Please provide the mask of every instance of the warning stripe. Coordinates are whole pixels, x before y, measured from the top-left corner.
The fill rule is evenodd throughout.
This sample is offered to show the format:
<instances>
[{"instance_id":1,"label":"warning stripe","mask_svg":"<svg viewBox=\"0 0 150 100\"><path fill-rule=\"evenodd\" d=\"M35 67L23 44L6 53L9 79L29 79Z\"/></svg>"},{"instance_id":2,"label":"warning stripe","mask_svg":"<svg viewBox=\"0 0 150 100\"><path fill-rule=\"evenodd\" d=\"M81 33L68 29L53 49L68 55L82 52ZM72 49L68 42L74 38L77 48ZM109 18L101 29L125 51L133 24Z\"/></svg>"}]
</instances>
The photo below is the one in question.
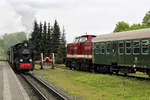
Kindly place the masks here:
<instances>
[{"instance_id":1,"label":"warning stripe","mask_svg":"<svg viewBox=\"0 0 150 100\"><path fill-rule=\"evenodd\" d=\"M92 55L73 55L67 54L67 58L85 58L92 59Z\"/></svg>"}]
</instances>

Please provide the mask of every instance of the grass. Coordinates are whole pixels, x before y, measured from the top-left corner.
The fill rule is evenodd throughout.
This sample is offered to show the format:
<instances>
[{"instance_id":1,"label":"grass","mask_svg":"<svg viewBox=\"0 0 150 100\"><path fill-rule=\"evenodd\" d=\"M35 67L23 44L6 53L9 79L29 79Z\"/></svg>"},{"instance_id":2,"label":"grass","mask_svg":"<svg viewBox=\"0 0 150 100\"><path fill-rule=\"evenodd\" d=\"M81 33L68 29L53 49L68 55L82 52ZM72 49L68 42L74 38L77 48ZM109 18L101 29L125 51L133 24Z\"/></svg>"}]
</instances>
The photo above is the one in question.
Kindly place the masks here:
<instances>
[{"instance_id":1,"label":"grass","mask_svg":"<svg viewBox=\"0 0 150 100\"><path fill-rule=\"evenodd\" d=\"M150 100L150 82L148 81L142 81L134 79L129 79L124 77L107 75L103 74L99 74L83 72L74 71L58 69L50 69L49 65L48 67L44 66L45 70L35 70L34 72L38 75L62 88L66 91L74 96L75 96L84 100ZM36 68L40 68L37 64L36 67Z\"/></svg>"},{"instance_id":2,"label":"grass","mask_svg":"<svg viewBox=\"0 0 150 100\"><path fill-rule=\"evenodd\" d=\"M1 56L0 57L0 62L2 60L6 60L6 58Z\"/></svg>"}]
</instances>

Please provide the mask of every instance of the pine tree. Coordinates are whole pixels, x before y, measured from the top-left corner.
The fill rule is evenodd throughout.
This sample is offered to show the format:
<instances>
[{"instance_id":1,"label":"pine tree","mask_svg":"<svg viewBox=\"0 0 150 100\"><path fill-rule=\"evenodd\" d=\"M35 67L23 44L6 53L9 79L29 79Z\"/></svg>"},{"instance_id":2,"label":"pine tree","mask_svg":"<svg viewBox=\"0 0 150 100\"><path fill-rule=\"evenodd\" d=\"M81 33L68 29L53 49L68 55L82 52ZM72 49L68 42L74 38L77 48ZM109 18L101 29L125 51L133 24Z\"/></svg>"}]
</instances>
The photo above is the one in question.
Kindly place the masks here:
<instances>
[{"instance_id":1,"label":"pine tree","mask_svg":"<svg viewBox=\"0 0 150 100\"><path fill-rule=\"evenodd\" d=\"M50 23L48 23L48 27L47 38L47 53L49 56L51 52L52 54L51 49L51 32L52 34L51 30Z\"/></svg>"},{"instance_id":2,"label":"pine tree","mask_svg":"<svg viewBox=\"0 0 150 100\"><path fill-rule=\"evenodd\" d=\"M60 43L60 29L58 24L56 20L55 21L53 29L52 38L51 44L52 42L52 52L56 54L57 54L59 45Z\"/></svg>"},{"instance_id":3,"label":"pine tree","mask_svg":"<svg viewBox=\"0 0 150 100\"><path fill-rule=\"evenodd\" d=\"M63 28L63 32L61 36L61 39L60 44L58 48L58 54L57 52L56 62L59 63L64 63L64 60L66 56L66 44L65 31L64 26Z\"/></svg>"},{"instance_id":4,"label":"pine tree","mask_svg":"<svg viewBox=\"0 0 150 100\"><path fill-rule=\"evenodd\" d=\"M43 45L44 47L43 40L43 25L40 21L39 34L40 32L40 39L39 37L40 41L39 42L40 46L38 48L39 50L38 55L40 56L41 53L43 53ZM40 58L40 57L39 56L39 58Z\"/></svg>"},{"instance_id":5,"label":"pine tree","mask_svg":"<svg viewBox=\"0 0 150 100\"><path fill-rule=\"evenodd\" d=\"M31 41L34 42L34 41L39 29L37 21L35 19L34 24L33 31L31 35Z\"/></svg>"},{"instance_id":6,"label":"pine tree","mask_svg":"<svg viewBox=\"0 0 150 100\"><path fill-rule=\"evenodd\" d=\"M43 52L46 57L47 55L47 25L45 20L43 28L43 40L44 46L43 44L44 48L43 46Z\"/></svg>"},{"instance_id":7,"label":"pine tree","mask_svg":"<svg viewBox=\"0 0 150 100\"><path fill-rule=\"evenodd\" d=\"M64 27L63 26L63 31L61 39L63 48L62 52L63 56L63 58L66 57L66 35Z\"/></svg>"}]
</instances>

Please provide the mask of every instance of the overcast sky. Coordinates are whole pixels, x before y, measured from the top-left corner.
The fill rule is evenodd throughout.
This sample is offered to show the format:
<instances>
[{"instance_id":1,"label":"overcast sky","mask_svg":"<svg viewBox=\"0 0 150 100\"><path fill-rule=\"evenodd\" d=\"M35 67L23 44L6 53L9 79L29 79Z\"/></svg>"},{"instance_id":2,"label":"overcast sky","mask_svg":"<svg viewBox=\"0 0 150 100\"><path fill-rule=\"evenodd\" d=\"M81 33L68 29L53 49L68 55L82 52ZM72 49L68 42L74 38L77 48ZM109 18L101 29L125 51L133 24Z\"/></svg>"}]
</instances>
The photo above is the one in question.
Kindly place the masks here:
<instances>
[{"instance_id":1,"label":"overcast sky","mask_svg":"<svg viewBox=\"0 0 150 100\"><path fill-rule=\"evenodd\" d=\"M5 33L10 33L19 31L23 31L30 32L32 28L34 18L35 19L39 21L45 21L43 20L50 21L52 25L54 21L56 18L61 28L61 30L64 25L66 31L67 41L70 42L74 39L74 37L82 35L86 33L87 31L87 34L93 34L98 35L106 33L110 33L114 30L115 26L115 24L119 21L124 21L129 23L130 25L134 23L141 23L144 16L149 9L150 11L150 0L0 0L0 35L2 35Z\"/></svg>"}]
</instances>

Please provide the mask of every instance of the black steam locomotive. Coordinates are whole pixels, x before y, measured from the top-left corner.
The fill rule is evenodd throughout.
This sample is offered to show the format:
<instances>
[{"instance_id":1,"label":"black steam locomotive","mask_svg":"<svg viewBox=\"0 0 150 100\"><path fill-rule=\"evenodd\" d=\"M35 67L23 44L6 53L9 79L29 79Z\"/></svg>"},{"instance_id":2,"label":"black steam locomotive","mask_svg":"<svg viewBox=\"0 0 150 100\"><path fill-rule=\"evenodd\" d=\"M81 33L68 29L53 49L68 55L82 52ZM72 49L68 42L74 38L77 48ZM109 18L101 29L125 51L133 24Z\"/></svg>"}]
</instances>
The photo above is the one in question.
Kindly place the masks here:
<instances>
[{"instance_id":1,"label":"black steam locomotive","mask_svg":"<svg viewBox=\"0 0 150 100\"><path fill-rule=\"evenodd\" d=\"M30 44L26 41L22 42L24 43L19 43L9 48L8 53L8 61L12 68L17 72L23 72L32 71L34 68L34 61L33 57L34 55L33 50L31 46L28 45Z\"/></svg>"}]
</instances>

